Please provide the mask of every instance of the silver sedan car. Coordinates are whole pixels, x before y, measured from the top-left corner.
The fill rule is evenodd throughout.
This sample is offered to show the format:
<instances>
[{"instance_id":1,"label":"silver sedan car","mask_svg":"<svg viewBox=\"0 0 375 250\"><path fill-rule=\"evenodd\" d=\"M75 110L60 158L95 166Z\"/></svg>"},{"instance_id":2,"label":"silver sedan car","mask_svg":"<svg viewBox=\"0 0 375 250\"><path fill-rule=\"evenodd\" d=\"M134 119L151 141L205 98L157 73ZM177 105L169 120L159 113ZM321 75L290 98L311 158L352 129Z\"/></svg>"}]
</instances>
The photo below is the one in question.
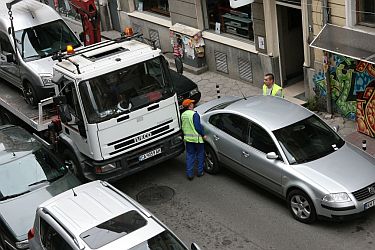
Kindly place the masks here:
<instances>
[{"instance_id":1,"label":"silver sedan car","mask_svg":"<svg viewBox=\"0 0 375 250\"><path fill-rule=\"evenodd\" d=\"M375 206L375 158L343 140L334 130L313 113L301 106L291 103L284 99L270 96L255 96L247 98L226 97L208 102L197 107L197 111L201 116L201 120L207 136L206 145L206 161L205 168L206 172L214 174L224 165L245 176L256 183L286 199L291 213L295 219L304 223L311 223L321 216L331 218L340 218L359 213Z\"/></svg>"}]
</instances>

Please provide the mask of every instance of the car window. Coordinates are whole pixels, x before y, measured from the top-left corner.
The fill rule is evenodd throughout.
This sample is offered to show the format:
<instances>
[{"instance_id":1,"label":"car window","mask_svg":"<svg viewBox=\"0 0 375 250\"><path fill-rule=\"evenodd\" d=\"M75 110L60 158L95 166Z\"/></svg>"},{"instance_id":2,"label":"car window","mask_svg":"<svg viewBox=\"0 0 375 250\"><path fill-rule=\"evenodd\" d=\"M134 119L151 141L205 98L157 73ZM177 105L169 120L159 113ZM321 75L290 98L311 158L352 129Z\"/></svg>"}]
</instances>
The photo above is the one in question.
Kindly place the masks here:
<instances>
[{"instance_id":1,"label":"car window","mask_svg":"<svg viewBox=\"0 0 375 250\"><path fill-rule=\"evenodd\" d=\"M67 168L59 161L46 149L29 133L23 129L18 127L11 127L0 130L0 200L4 200L18 196L22 194L33 190L40 185L53 182L67 173Z\"/></svg>"},{"instance_id":2,"label":"car window","mask_svg":"<svg viewBox=\"0 0 375 250\"><path fill-rule=\"evenodd\" d=\"M110 219L80 234L80 238L91 248L96 249L106 245L109 243L114 241L139 229L145 226L148 222L136 211L133 210Z\"/></svg>"},{"instance_id":3,"label":"car window","mask_svg":"<svg viewBox=\"0 0 375 250\"><path fill-rule=\"evenodd\" d=\"M1 32L0 33L0 52L4 54L7 53L12 53L13 51L12 46L7 35L5 33Z\"/></svg>"},{"instance_id":4,"label":"car window","mask_svg":"<svg viewBox=\"0 0 375 250\"><path fill-rule=\"evenodd\" d=\"M45 250L68 250L73 249L63 238L60 234L57 233L55 229L44 220L40 217L40 234L41 242Z\"/></svg>"},{"instance_id":5,"label":"car window","mask_svg":"<svg viewBox=\"0 0 375 250\"><path fill-rule=\"evenodd\" d=\"M187 250L187 248L175 237L169 232L167 231L163 231L163 232L157 235L138 245L130 249L131 250L139 250L143 249L156 250Z\"/></svg>"},{"instance_id":6,"label":"car window","mask_svg":"<svg viewBox=\"0 0 375 250\"><path fill-rule=\"evenodd\" d=\"M252 123L250 129L250 134L249 145L267 154L267 153L274 152L278 155L278 151L276 146L270 135L262 128L258 125L254 123Z\"/></svg>"},{"instance_id":7,"label":"car window","mask_svg":"<svg viewBox=\"0 0 375 250\"><path fill-rule=\"evenodd\" d=\"M337 150L343 146L345 142L326 124L314 115L310 116L310 117L274 131L275 135L287 157L290 164L298 164L315 160L325 156Z\"/></svg>"},{"instance_id":8,"label":"car window","mask_svg":"<svg viewBox=\"0 0 375 250\"><path fill-rule=\"evenodd\" d=\"M210 117L209 122L216 127L221 130L235 138L245 143L247 143L248 139L248 130L249 124L248 120L238 115L233 114L229 114L225 113L227 114L217 114Z\"/></svg>"}]
</instances>

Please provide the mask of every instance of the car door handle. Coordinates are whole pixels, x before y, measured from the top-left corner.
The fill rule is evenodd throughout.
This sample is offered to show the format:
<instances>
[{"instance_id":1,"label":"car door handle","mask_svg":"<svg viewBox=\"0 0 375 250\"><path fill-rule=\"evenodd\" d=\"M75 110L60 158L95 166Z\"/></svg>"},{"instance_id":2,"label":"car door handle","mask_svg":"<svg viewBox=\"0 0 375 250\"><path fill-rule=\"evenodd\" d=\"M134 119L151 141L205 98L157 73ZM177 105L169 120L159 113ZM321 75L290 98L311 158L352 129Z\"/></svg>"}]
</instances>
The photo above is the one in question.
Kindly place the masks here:
<instances>
[{"instance_id":1,"label":"car door handle","mask_svg":"<svg viewBox=\"0 0 375 250\"><path fill-rule=\"evenodd\" d=\"M250 154L244 151L242 151L242 155L246 158L250 156Z\"/></svg>"},{"instance_id":2,"label":"car door handle","mask_svg":"<svg viewBox=\"0 0 375 250\"><path fill-rule=\"evenodd\" d=\"M217 135L213 135L213 136L216 141L220 139Z\"/></svg>"}]
</instances>

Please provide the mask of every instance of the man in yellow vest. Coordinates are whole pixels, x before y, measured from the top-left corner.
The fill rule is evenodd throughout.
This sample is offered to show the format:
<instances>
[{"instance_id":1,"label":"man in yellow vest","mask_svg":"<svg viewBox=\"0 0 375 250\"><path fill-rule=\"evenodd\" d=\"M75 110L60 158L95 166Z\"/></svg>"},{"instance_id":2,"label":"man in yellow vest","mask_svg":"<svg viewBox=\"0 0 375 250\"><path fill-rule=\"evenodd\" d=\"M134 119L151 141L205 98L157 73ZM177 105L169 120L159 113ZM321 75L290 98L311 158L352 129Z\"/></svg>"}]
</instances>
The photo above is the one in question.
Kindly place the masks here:
<instances>
[{"instance_id":1,"label":"man in yellow vest","mask_svg":"<svg viewBox=\"0 0 375 250\"><path fill-rule=\"evenodd\" d=\"M263 95L269 95L281 97L283 98L284 96L282 87L278 85L274 82L274 76L272 73L268 73L264 76Z\"/></svg>"},{"instance_id":2,"label":"man in yellow vest","mask_svg":"<svg viewBox=\"0 0 375 250\"><path fill-rule=\"evenodd\" d=\"M182 104L187 110L183 112L181 117L182 123L182 128L184 135L184 139L186 146L186 174L188 179L191 180L194 178L194 166L196 159L198 163L198 167L197 176L200 177L204 175L204 160L205 156L204 147L204 140L206 137L202 126L200 122L200 117L198 113L194 111L194 100L189 99L185 99Z\"/></svg>"}]
</instances>

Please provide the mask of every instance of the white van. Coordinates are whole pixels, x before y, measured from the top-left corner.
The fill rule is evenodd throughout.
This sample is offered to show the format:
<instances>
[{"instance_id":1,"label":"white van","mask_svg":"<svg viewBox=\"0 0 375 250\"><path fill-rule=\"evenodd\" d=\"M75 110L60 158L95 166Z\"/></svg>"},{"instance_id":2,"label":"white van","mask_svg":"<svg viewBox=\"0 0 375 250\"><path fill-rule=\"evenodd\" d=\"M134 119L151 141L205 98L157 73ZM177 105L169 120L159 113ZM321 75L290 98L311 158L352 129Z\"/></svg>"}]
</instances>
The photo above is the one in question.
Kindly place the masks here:
<instances>
[{"instance_id":1,"label":"white van","mask_svg":"<svg viewBox=\"0 0 375 250\"><path fill-rule=\"evenodd\" d=\"M51 57L59 51L64 52L68 44L75 48L82 45L79 40L57 12L47 5L35 0L0 0L0 78L14 85L23 91L26 102L32 105L36 105L41 100L54 94L54 86L52 82L52 69L55 62ZM10 16L11 13L14 29L14 36L13 38ZM7 3L11 5L11 11L8 10ZM16 44L17 49L15 53L14 41Z\"/></svg>"}]
</instances>

